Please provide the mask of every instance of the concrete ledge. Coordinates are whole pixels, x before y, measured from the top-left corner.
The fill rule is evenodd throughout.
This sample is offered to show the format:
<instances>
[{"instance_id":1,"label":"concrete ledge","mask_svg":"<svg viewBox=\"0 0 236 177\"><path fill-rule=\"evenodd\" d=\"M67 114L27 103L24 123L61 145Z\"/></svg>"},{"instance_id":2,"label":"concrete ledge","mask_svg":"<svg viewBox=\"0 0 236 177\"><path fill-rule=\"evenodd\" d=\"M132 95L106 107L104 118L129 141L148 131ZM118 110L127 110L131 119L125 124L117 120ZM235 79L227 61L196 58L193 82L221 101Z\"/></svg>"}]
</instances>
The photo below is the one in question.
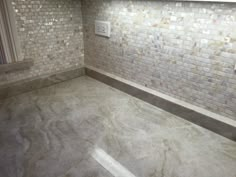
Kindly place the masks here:
<instances>
[{"instance_id":1,"label":"concrete ledge","mask_svg":"<svg viewBox=\"0 0 236 177\"><path fill-rule=\"evenodd\" d=\"M3 73L13 72L15 71L29 69L32 65L33 67L33 60L25 60L23 61L18 62L7 64L1 64L0 67L0 74Z\"/></svg>"},{"instance_id":2,"label":"concrete ledge","mask_svg":"<svg viewBox=\"0 0 236 177\"><path fill-rule=\"evenodd\" d=\"M232 140L236 141L236 121L209 111L179 100L169 96L145 87L121 78L90 66L86 66L86 68L71 68L67 70L51 74L28 79L0 86L0 99L15 96L20 94L38 89L49 86L85 75L85 74L91 77L109 85L142 100L185 119L196 124L208 129L216 133Z\"/></svg>"},{"instance_id":3,"label":"concrete ledge","mask_svg":"<svg viewBox=\"0 0 236 177\"><path fill-rule=\"evenodd\" d=\"M232 140L236 141L236 121L209 111L190 104L171 97L167 95L161 93L126 80L100 70L90 66L86 66L85 73L89 76L100 81L120 90L140 99L160 108L191 122L210 130L216 133Z\"/></svg>"},{"instance_id":4,"label":"concrete ledge","mask_svg":"<svg viewBox=\"0 0 236 177\"><path fill-rule=\"evenodd\" d=\"M38 89L49 86L68 80L85 75L85 70L82 66L82 68L71 68L67 70L47 75L40 76L24 80L1 86L0 87L0 99L6 99L4 98L15 96L20 94Z\"/></svg>"}]
</instances>

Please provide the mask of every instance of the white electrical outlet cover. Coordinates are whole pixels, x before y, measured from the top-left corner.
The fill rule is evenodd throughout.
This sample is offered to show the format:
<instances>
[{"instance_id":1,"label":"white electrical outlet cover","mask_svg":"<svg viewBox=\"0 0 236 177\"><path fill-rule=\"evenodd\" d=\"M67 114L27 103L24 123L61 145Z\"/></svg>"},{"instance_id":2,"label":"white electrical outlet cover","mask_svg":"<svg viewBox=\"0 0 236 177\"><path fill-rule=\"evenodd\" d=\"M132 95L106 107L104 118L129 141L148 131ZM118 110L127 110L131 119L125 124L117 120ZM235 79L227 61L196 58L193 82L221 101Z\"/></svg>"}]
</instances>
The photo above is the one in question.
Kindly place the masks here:
<instances>
[{"instance_id":1,"label":"white electrical outlet cover","mask_svg":"<svg viewBox=\"0 0 236 177\"><path fill-rule=\"evenodd\" d=\"M111 27L110 22L106 21L97 21L96 19L95 24L95 34L102 36L109 37L110 37L111 31Z\"/></svg>"}]
</instances>

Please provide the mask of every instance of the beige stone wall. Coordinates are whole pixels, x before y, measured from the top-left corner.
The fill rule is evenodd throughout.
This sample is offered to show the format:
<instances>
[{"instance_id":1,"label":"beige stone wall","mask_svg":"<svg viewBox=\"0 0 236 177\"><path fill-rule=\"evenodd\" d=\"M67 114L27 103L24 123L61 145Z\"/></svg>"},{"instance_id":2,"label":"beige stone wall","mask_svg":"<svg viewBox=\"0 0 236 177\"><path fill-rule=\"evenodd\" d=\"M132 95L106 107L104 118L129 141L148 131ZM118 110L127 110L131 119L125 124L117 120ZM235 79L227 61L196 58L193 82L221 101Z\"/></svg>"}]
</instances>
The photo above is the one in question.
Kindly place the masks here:
<instances>
[{"instance_id":1,"label":"beige stone wall","mask_svg":"<svg viewBox=\"0 0 236 177\"><path fill-rule=\"evenodd\" d=\"M13 0L13 4L16 16L17 26L18 33L22 52L25 59L34 59L34 66L29 70L19 71L0 75L0 84L4 84L44 74L47 74L58 71L62 71L75 66L83 66L84 62L84 52L83 39L82 20L81 5L80 0Z\"/></svg>"},{"instance_id":2,"label":"beige stone wall","mask_svg":"<svg viewBox=\"0 0 236 177\"><path fill-rule=\"evenodd\" d=\"M233 69L236 62L236 4L222 3L163 2L151 0L131 0L127 1L115 0L104 1L100 0L82 0L84 29L85 49L85 63L129 80L159 91L171 96L236 120L236 74ZM110 39L97 36L94 33L94 20L99 20L110 21L112 26L112 33Z\"/></svg>"}]
</instances>

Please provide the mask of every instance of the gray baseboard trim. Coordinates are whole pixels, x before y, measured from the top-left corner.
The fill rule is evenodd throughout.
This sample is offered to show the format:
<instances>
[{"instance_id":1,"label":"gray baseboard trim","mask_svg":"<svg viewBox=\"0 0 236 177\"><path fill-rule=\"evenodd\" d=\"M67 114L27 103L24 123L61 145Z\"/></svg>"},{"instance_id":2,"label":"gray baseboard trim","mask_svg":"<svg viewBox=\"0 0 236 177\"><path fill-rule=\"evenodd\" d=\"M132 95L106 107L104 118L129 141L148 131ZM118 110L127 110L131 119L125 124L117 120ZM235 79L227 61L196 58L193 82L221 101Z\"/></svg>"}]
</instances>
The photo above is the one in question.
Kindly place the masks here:
<instances>
[{"instance_id":1,"label":"gray baseboard trim","mask_svg":"<svg viewBox=\"0 0 236 177\"><path fill-rule=\"evenodd\" d=\"M45 87L46 87L62 82L76 78L85 75L85 68L83 67L73 67L75 68L70 68L64 71L60 71L55 73L50 74L36 77L12 83L5 85L0 86L0 99L3 99L21 94L27 92L34 91L32 90L39 89Z\"/></svg>"},{"instance_id":2,"label":"gray baseboard trim","mask_svg":"<svg viewBox=\"0 0 236 177\"><path fill-rule=\"evenodd\" d=\"M151 104L169 112L183 118L184 119L203 127L232 140L236 141L236 121L223 116L219 115L198 107L192 105L178 100L157 92L134 83L123 79L113 75L89 66L86 66L86 68L82 67L78 68L71 68L67 70L47 75L37 77L0 86L0 99L4 99L10 97L15 96L20 94L56 84L82 76L87 75L93 78L140 99Z\"/></svg>"},{"instance_id":3,"label":"gray baseboard trim","mask_svg":"<svg viewBox=\"0 0 236 177\"><path fill-rule=\"evenodd\" d=\"M0 74L5 73L15 72L16 71L29 69L33 66L34 62L33 60L23 60L25 61L14 62L16 63L5 64L1 64L0 67Z\"/></svg>"},{"instance_id":4,"label":"gray baseboard trim","mask_svg":"<svg viewBox=\"0 0 236 177\"><path fill-rule=\"evenodd\" d=\"M122 91L142 100L160 108L180 117L193 123L205 128L234 141L236 141L236 121L220 115L216 114L204 109L195 106L185 102L180 101L160 93L158 94L154 91L152 91L129 81L123 79L90 66L86 66L85 70L85 74L93 78L111 86Z\"/></svg>"}]
</instances>

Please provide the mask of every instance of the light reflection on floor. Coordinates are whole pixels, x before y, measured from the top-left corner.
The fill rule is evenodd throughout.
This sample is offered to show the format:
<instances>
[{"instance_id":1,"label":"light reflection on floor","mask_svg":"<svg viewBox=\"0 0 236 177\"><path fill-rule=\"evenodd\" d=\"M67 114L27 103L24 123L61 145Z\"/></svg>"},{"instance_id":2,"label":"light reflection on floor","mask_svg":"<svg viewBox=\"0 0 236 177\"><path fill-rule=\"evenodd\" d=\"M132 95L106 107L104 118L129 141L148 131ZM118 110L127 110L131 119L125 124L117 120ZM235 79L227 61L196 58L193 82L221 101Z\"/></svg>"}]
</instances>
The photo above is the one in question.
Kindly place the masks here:
<instances>
[{"instance_id":1,"label":"light reflection on floor","mask_svg":"<svg viewBox=\"0 0 236 177\"><path fill-rule=\"evenodd\" d=\"M92 157L101 165L114 176L117 177L137 177L133 174L127 169L123 166L117 161L103 150L98 147L97 146L92 154Z\"/></svg>"}]
</instances>

